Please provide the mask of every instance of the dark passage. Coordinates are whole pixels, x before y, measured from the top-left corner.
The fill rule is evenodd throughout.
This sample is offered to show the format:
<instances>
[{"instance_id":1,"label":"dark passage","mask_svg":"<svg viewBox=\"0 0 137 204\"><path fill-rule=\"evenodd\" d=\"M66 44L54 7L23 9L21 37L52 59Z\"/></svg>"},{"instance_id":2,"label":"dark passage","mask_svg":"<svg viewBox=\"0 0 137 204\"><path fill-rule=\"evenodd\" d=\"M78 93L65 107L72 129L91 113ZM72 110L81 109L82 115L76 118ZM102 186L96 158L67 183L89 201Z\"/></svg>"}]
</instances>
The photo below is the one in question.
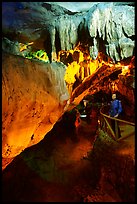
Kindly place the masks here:
<instances>
[{"instance_id":1,"label":"dark passage","mask_svg":"<svg viewBox=\"0 0 137 204\"><path fill-rule=\"evenodd\" d=\"M134 165L132 160L121 153L126 149L130 153L131 148L128 149L125 143L118 144L108 137L105 136L103 132L98 133L96 124L97 117L89 123L85 120L81 120L76 133L72 127L68 128L68 124L63 124L64 119L59 121L40 143L27 149L12 161L3 172L3 179L2 177L3 185L3 201L22 202L104 202L134 201L134 190L132 185L134 177Z\"/></svg>"}]
</instances>

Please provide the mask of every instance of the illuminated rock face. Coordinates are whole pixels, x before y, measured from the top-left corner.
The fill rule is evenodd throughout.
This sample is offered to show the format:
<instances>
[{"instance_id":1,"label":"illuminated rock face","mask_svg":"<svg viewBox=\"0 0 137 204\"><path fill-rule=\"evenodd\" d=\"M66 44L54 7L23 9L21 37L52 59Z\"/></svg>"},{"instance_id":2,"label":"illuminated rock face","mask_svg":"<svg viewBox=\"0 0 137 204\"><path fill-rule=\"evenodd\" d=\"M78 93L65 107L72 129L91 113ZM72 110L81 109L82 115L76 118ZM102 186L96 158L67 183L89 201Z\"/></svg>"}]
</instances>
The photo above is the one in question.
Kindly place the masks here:
<instances>
[{"instance_id":1,"label":"illuminated rock face","mask_svg":"<svg viewBox=\"0 0 137 204\"><path fill-rule=\"evenodd\" d=\"M59 6L41 2L13 2L9 3L3 2L2 7L2 30L3 36L9 38L12 42L5 41L2 49L10 54L3 54L2 103L2 154L4 167L11 162L13 158L26 148L37 143L42 140L46 133L50 131L54 124L63 113L65 105L69 97L64 80L64 76L65 66L61 63L52 62L57 60L57 54L61 51L73 49L80 43L87 45L91 59L97 59L100 50L106 55L111 57L114 62L134 55L134 37L135 39L134 19L135 13L134 4L126 2L122 5L117 2L103 3L95 4L86 11L78 12L72 12ZM103 89L105 86L103 85L105 77L101 80L92 79L92 76L73 92L71 99L76 105L86 94L93 94L99 91L99 88ZM51 64L35 61L28 60L19 56L13 55L24 55L20 52L19 43L28 43L33 41L32 49L37 50L42 49L46 51L51 62ZM107 72L108 68L104 66L104 69L100 69L99 79L101 79L101 74L104 74L104 70ZM119 91L123 93L123 84L119 84ZM128 96L133 100L133 91L129 93ZM91 63L91 74L95 71ZM78 63L83 68L86 64ZM73 62L73 68L77 67ZM74 90L70 87L70 93ZM124 94L127 95L127 89ZM71 85L73 86L74 80ZM82 80L84 79L82 74ZM96 67L101 67L97 65Z\"/></svg>"},{"instance_id":2,"label":"illuminated rock face","mask_svg":"<svg viewBox=\"0 0 137 204\"><path fill-rule=\"evenodd\" d=\"M3 54L2 61L3 61L2 68L2 150L3 164L7 164L16 156L21 153L24 149L37 143L43 139L47 132L51 130L53 126L62 114L63 114L66 103L69 98L69 96L64 79L65 67L62 63L58 63L54 62L50 64L41 62L28 60L21 57L8 54Z\"/></svg>"}]
</instances>

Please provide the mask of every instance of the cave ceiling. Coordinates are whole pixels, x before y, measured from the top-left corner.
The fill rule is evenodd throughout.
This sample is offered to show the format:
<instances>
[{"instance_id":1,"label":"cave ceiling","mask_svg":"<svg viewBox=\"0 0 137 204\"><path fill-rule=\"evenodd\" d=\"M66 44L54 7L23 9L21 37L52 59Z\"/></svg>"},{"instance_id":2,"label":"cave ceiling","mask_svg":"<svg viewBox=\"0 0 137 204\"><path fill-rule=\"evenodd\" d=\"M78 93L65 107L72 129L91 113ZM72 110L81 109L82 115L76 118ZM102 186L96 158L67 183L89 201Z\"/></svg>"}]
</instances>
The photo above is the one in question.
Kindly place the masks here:
<instances>
[{"instance_id":1,"label":"cave ceiling","mask_svg":"<svg viewBox=\"0 0 137 204\"><path fill-rule=\"evenodd\" d=\"M31 46L33 50L44 49L48 56L50 62L59 60L67 66L75 60L74 54L68 59L69 50L76 50L79 45L83 46L83 51L87 53L92 60L98 60L100 53L110 58L114 66L110 73L113 75L113 70L116 64L121 61L125 63L131 64L131 60L134 55L135 41L135 11L134 2L61 2L11 2L9 3L3 2L2 11L2 31L3 37L6 37L12 41L12 47L8 52L15 54L20 55L17 43L28 43L33 42ZM74 92L71 100L73 101L75 94L79 90L74 91L74 85L71 91ZM2 48L7 51L7 41ZM104 62L108 65L107 68L111 67L107 60ZM67 58L63 59L64 53L67 54ZM80 92L85 91L80 87ZM90 75L90 80L93 81L92 78ZM89 90L85 93L91 93ZM134 68L133 62L131 67ZM121 73L123 69L121 65ZM12 48L14 43L14 49ZM95 89L92 93L95 93ZM99 84L104 83L103 81ZM78 83L75 87L79 85ZM11 48L11 41L10 46Z\"/></svg>"},{"instance_id":2,"label":"cave ceiling","mask_svg":"<svg viewBox=\"0 0 137 204\"><path fill-rule=\"evenodd\" d=\"M46 49L47 52L51 60L56 60L56 56L58 51L63 50L67 50L74 49L76 45L80 42L88 44L90 53L90 56L95 60L102 46L103 51L115 61L119 61L123 59L128 57L133 56L134 49L135 31L135 7L127 2L122 4L110 2L92 3L89 5L90 2L87 2L88 10L81 11L77 11L73 12L65 8L58 5L44 2L12 2L8 3L4 2L2 9L2 31L3 35L20 42L27 42L34 41L33 47L34 46ZM74 3L70 1L71 5Z\"/></svg>"}]
</instances>

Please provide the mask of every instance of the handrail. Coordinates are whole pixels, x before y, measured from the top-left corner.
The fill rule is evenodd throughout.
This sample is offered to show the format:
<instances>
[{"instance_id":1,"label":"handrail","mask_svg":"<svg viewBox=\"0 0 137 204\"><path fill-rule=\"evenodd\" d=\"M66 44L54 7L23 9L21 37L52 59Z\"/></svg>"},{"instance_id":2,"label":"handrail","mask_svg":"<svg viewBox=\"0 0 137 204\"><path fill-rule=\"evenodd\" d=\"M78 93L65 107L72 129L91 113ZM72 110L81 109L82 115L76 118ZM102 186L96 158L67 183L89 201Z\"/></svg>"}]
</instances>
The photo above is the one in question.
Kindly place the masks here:
<instances>
[{"instance_id":1,"label":"handrail","mask_svg":"<svg viewBox=\"0 0 137 204\"><path fill-rule=\"evenodd\" d=\"M105 128L105 131L108 131L109 130L114 140L115 139L117 141L123 138L124 140L125 136L124 137L120 137L119 139L118 134L118 127L116 121L117 121L128 124L132 126L135 126L135 123L124 120L119 119L114 117L112 117L108 115L103 113L102 109L106 106L107 108L107 105L104 105L104 106L100 108L100 115L104 116L102 117L106 125L100 126L101 127L106 127L107 124L108 130L107 128ZM116 127L115 131L116 131L115 133L108 121L107 118L113 120L115 120L115 129ZM104 124L102 122L101 121L101 124Z\"/></svg>"},{"instance_id":2,"label":"handrail","mask_svg":"<svg viewBox=\"0 0 137 204\"><path fill-rule=\"evenodd\" d=\"M134 123L127 121L119 119L118 118L112 117L103 113L102 110L104 106L100 109L100 114L103 115L103 116L108 118L111 119L125 123L130 125L135 126L135 123Z\"/></svg>"}]
</instances>

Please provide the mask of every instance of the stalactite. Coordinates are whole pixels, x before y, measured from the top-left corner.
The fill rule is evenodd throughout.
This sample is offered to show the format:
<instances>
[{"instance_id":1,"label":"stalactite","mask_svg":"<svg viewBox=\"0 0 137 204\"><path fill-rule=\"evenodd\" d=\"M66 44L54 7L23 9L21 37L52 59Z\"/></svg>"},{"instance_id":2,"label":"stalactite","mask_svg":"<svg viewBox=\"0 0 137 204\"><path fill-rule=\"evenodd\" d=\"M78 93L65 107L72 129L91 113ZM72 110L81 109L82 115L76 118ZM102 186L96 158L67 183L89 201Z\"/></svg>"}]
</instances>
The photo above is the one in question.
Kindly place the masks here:
<instances>
[{"instance_id":1,"label":"stalactite","mask_svg":"<svg viewBox=\"0 0 137 204\"><path fill-rule=\"evenodd\" d=\"M54 26L53 26L50 32L51 40L51 61L57 61L57 57L56 48L55 40L56 30Z\"/></svg>"}]
</instances>

